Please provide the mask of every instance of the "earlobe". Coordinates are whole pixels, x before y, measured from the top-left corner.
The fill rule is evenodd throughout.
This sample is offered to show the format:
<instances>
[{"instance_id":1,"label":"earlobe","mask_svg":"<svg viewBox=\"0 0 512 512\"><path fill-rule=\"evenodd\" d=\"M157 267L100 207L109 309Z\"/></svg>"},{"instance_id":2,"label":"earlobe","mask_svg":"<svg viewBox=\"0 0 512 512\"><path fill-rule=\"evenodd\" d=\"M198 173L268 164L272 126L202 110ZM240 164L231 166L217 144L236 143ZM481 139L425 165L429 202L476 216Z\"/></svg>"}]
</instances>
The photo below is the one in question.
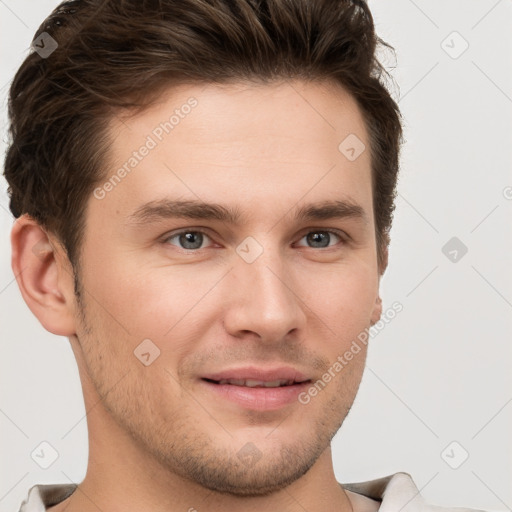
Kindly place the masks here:
<instances>
[{"instance_id":1,"label":"earlobe","mask_svg":"<svg viewBox=\"0 0 512 512\"><path fill-rule=\"evenodd\" d=\"M374 307L372 311L371 318L370 322L372 327L379 321L382 314L382 300L379 294L375 301ZM387 268L388 264L388 245L386 244L382 249L382 259L381 263L379 267L379 289L380 287L380 279L384 273Z\"/></svg>"},{"instance_id":2,"label":"earlobe","mask_svg":"<svg viewBox=\"0 0 512 512\"><path fill-rule=\"evenodd\" d=\"M382 312L382 300L379 295L376 299L374 307L372 312L371 319L371 326L375 325L380 319Z\"/></svg>"},{"instance_id":3,"label":"earlobe","mask_svg":"<svg viewBox=\"0 0 512 512\"><path fill-rule=\"evenodd\" d=\"M68 336L73 335L76 331L73 311L75 310L73 280L71 265L66 268L67 257L63 257L62 253L56 243L34 219L26 214L16 220L11 232L12 257L11 262L13 271L23 298L32 312L39 320L45 329L57 335Z\"/></svg>"}]
</instances>

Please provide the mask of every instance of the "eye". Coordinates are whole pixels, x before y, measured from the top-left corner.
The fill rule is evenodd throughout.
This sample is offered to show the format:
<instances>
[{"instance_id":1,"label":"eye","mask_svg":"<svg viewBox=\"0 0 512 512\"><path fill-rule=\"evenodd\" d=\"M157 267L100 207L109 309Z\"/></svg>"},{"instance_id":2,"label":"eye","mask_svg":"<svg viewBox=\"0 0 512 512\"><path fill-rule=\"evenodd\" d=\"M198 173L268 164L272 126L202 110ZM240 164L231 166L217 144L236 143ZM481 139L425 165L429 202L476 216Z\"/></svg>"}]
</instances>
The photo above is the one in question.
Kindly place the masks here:
<instances>
[{"instance_id":1,"label":"eye","mask_svg":"<svg viewBox=\"0 0 512 512\"><path fill-rule=\"evenodd\" d=\"M329 230L319 230L315 231L311 231L301 238L301 240L306 239L307 243L313 244L309 247L316 248L322 248L331 247L337 243L331 244L329 243L333 240L333 236L343 242L344 238L337 232Z\"/></svg>"},{"instance_id":2,"label":"eye","mask_svg":"<svg viewBox=\"0 0 512 512\"><path fill-rule=\"evenodd\" d=\"M182 249L191 250L195 250L203 248L202 246L205 239L209 239L209 237L206 233L202 231L192 230L184 230L165 238L164 243L169 243L172 245L176 245ZM171 242L176 239L177 243Z\"/></svg>"},{"instance_id":3,"label":"eye","mask_svg":"<svg viewBox=\"0 0 512 512\"><path fill-rule=\"evenodd\" d=\"M212 241L205 231L198 230L189 230L180 231L166 237L162 243L173 245L185 250L189 250L193 251L203 249L208 245L204 245L208 240ZM300 240L305 240L310 248L326 248L336 246L340 241L345 242L344 236L336 231L330 230L315 230L305 234Z\"/></svg>"}]
</instances>

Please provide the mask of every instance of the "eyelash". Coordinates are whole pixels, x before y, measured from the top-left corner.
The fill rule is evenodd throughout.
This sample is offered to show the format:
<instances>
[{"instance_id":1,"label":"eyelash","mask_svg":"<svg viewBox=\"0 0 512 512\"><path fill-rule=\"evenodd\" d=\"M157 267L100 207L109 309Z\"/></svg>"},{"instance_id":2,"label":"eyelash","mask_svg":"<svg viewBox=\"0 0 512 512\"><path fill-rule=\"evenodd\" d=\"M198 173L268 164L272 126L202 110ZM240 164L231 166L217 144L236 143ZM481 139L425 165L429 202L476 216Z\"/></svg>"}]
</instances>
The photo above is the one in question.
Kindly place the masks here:
<instances>
[{"instance_id":1,"label":"eyelash","mask_svg":"<svg viewBox=\"0 0 512 512\"><path fill-rule=\"evenodd\" d=\"M301 240L308 235L312 233L326 233L333 234L340 238L341 242L341 245L345 245L347 242L348 235L342 231L334 229L313 229L306 232L300 237L300 241ZM183 234L188 233L199 233L204 235L211 240L213 239L210 236L207 231L200 229L184 229L179 231L165 236L166 237L162 240L162 244L169 245L169 240L178 237ZM198 252L202 250L207 248L207 247L195 249L188 249L178 246L174 246L183 251L190 252ZM312 249L319 249L323 250L330 249L337 246L337 244L331 246L316 248L314 247L300 246Z\"/></svg>"}]
</instances>

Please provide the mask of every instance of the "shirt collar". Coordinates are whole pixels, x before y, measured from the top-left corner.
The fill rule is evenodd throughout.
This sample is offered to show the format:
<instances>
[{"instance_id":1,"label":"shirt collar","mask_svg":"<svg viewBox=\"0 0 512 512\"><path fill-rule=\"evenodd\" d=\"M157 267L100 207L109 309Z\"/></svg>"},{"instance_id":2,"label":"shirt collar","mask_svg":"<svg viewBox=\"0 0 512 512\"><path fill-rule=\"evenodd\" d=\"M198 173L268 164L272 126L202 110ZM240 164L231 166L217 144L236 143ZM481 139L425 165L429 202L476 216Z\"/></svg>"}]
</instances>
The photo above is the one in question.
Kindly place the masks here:
<instances>
[{"instance_id":1,"label":"shirt collar","mask_svg":"<svg viewBox=\"0 0 512 512\"><path fill-rule=\"evenodd\" d=\"M340 484L344 489L367 497L380 502L379 512L431 512L435 511L452 512L463 512L470 509L459 508L455 509L430 506L426 504L412 478L408 473L400 472L381 478L362 482ZM63 501L75 491L77 484L39 484L31 487L28 494L27 500L23 501L19 512L45 512L47 508Z\"/></svg>"}]
</instances>

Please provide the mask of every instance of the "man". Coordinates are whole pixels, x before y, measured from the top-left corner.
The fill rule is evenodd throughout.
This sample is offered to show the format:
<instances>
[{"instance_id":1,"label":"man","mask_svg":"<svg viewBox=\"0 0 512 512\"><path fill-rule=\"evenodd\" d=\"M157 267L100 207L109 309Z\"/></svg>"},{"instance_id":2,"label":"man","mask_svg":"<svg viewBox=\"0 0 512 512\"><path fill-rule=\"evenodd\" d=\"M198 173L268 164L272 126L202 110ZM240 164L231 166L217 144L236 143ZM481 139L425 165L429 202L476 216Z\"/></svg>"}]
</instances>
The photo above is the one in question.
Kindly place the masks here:
<instances>
[{"instance_id":1,"label":"man","mask_svg":"<svg viewBox=\"0 0 512 512\"><path fill-rule=\"evenodd\" d=\"M12 230L12 266L25 302L48 331L69 338L79 369L87 414L90 453L86 477L80 484L35 485L21 507L21 512L117 510L344 511L438 510L425 504L409 474L400 473L357 484L338 484L333 471L330 442L351 409L364 369L367 344L363 334L381 318L383 308L378 285L386 267L401 135L400 111L379 79L384 72L374 55L379 43L370 12L363 1L118 1L66 1L43 23L33 40L34 51L23 63L12 84L9 103L12 141L4 165L16 221Z\"/></svg>"}]
</instances>

